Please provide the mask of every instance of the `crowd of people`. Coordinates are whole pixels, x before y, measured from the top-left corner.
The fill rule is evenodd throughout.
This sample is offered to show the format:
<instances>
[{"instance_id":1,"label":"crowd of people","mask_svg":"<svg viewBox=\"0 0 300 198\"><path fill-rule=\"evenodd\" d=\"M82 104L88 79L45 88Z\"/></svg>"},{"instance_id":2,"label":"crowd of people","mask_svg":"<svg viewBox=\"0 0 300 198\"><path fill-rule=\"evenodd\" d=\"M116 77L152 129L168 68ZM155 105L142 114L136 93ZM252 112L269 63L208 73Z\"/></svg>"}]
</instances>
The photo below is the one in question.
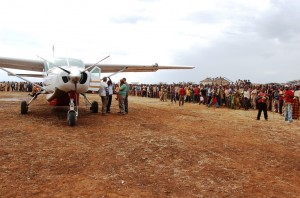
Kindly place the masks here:
<instances>
[{"instance_id":1,"label":"crowd of people","mask_svg":"<svg viewBox=\"0 0 300 198\"><path fill-rule=\"evenodd\" d=\"M129 84L126 82L126 78L122 78L118 83L113 83L109 77L104 77L100 84L99 94L102 102L102 115L106 115L110 113L110 109L112 102L112 95L116 94L119 105L119 115L126 115L128 112L128 95L153 98L157 98L161 101L168 101L175 103L178 101L179 106L184 106L185 103L192 103L205 105L209 107L239 109L249 110L250 109L258 109L257 120L260 120L261 114L263 112L265 120L268 120L268 110L283 115L286 121L292 122L292 119L299 119L299 109L300 85L298 84L290 85L292 84L267 84L263 85L253 84L248 80L240 80L226 84L227 85L211 84L176 83L170 84ZM39 89L35 85L25 82L0 82L0 91L11 91L30 92L34 94Z\"/></svg>"},{"instance_id":2,"label":"crowd of people","mask_svg":"<svg viewBox=\"0 0 300 198\"><path fill-rule=\"evenodd\" d=\"M169 101L175 104L177 100L180 107L187 103L191 103L207 105L209 107L239 109L249 110L250 109L257 109L258 111L257 119L259 120L261 112L264 112L264 117L267 121L268 119L267 111L272 111L280 114L284 116L286 121L292 122L292 119L299 119L299 111L300 85L283 84L267 84L263 85L253 84L248 80L239 80L234 83L232 82L226 85L210 84L201 84L185 83L175 84L177 83L169 84L129 84L129 95L134 96L146 97L159 99L161 101Z\"/></svg>"},{"instance_id":3,"label":"crowd of people","mask_svg":"<svg viewBox=\"0 0 300 198\"><path fill-rule=\"evenodd\" d=\"M22 82L8 81L2 81L4 82L0 82L0 91L13 92L30 92L29 95L33 95L32 96L39 91L39 87L34 84L26 82ZM40 82L36 82L37 85L42 86L42 83Z\"/></svg>"}]
</instances>

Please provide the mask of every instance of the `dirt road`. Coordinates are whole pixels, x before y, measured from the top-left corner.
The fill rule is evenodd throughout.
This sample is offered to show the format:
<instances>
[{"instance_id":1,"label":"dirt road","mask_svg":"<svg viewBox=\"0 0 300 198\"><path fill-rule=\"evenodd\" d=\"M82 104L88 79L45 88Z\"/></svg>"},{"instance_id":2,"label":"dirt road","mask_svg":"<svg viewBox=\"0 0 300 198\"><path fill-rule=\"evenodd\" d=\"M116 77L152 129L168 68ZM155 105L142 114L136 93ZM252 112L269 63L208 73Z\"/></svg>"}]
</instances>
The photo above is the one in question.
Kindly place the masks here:
<instances>
[{"instance_id":1,"label":"dirt road","mask_svg":"<svg viewBox=\"0 0 300 198\"><path fill-rule=\"evenodd\" d=\"M26 93L10 93L0 92L0 197L300 197L300 120L289 123L284 122L282 117L277 114L269 112L269 121L255 121L257 111L252 110L248 111L210 108L202 105L186 104L182 107L166 102L160 102L156 99L129 97L129 114L124 116L117 115L117 101L113 101L112 113L107 116L89 113L89 108L81 101L78 122L75 127L69 127L66 120L67 108L56 108L48 105L43 96L39 97L30 107L27 115L20 115L20 101L24 99L28 100ZM100 102L99 95L88 95L88 97Z\"/></svg>"}]
</instances>

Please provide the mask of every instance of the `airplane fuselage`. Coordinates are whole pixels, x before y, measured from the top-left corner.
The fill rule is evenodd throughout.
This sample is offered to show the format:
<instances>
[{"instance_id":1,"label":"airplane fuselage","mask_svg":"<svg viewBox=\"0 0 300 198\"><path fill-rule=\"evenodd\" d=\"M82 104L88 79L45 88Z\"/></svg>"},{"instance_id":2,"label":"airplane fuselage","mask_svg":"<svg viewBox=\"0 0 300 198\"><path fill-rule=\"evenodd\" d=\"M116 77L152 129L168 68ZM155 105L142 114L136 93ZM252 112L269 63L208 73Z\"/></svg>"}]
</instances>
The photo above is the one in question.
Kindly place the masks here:
<instances>
[{"instance_id":1,"label":"airplane fuselage","mask_svg":"<svg viewBox=\"0 0 300 198\"><path fill-rule=\"evenodd\" d=\"M69 101L69 98L82 93L86 93L90 85L91 77L91 72L85 71L84 65L82 61L75 59L62 59L62 58L52 64L46 63L46 69L48 65L49 66L45 76L43 80L44 90L48 93L46 99L51 103L57 105L68 105ZM54 103L53 100L60 101ZM73 63L73 65L70 64Z\"/></svg>"},{"instance_id":2,"label":"airplane fuselage","mask_svg":"<svg viewBox=\"0 0 300 198\"><path fill-rule=\"evenodd\" d=\"M43 82L45 90L50 93L58 89L65 92L75 91L75 83L76 83L76 92L79 93L84 93L88 90L90 81L90 76L89 72L85 72L86 74L86 80L85 80L81 82L78 79L78 82L75 82L72 81L67 73L56 67L49 70L48 71L46 76L44 77ZM71 66L69 67L62 67L70 71L72 71L79 70L77 71L81 72L84 70L77 67Z\"/></svg>"}]
</instances>

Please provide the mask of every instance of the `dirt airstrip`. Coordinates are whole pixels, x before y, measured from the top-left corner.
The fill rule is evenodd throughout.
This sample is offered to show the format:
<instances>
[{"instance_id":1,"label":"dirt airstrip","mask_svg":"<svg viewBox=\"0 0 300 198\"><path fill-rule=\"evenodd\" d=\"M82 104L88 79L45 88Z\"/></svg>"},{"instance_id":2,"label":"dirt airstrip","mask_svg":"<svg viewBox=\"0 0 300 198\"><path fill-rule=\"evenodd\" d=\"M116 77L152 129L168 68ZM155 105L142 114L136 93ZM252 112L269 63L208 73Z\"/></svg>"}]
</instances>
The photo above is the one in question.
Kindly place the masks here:
<instances>
[{"instance_id":1,"label":"dirt airstrip","mask_svg":"<svg viewBox=\"0 0 300 198\"><path fill-rule=\"evenodd\" d=\"M185 104L183 108L169 102L160 102L156 99L129 97L129 114L124 116L117 115L117 101L113 101L112 114L103 117L101 113L91 114L87 105L81 100L77 125L73 127L68 126L66 119L67 108L60 108L49 106L42 95L31 106L27 115L20 115L20 106L21 100L29 100L27 93L12 93L0 92L0 197L188 197L300 197L300 121L296 120L291 124L283 121L282 116L269 112L269 121L259 121L255 120L257 112L253 110L249 111L211 108L201 105L193 104ZM88 94L88 98L101 102L98 95Z\"/></svg>"}]
</instances>

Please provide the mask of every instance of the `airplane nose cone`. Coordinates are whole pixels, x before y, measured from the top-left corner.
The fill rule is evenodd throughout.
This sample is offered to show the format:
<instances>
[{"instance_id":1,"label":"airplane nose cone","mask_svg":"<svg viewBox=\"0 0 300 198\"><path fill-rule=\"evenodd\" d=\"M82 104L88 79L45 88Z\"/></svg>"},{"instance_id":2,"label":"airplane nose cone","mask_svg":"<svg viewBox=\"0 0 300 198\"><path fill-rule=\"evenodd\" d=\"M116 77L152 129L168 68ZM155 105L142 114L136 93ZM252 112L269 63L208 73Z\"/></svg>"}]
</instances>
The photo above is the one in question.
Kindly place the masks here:
<instances>
[{"instance_id":1,"label":"airplane nose cone","mask_svg":"<svg viewBox=\"0 0 300 198\"><path fill-rule=\"evenodd\" d=\"M75 83L79 82L79 81L81 78L81 72L78 70L74 70L76 71L71 71L70 76L70 80L71 80Z\"/></svg>"}]
</instances>

